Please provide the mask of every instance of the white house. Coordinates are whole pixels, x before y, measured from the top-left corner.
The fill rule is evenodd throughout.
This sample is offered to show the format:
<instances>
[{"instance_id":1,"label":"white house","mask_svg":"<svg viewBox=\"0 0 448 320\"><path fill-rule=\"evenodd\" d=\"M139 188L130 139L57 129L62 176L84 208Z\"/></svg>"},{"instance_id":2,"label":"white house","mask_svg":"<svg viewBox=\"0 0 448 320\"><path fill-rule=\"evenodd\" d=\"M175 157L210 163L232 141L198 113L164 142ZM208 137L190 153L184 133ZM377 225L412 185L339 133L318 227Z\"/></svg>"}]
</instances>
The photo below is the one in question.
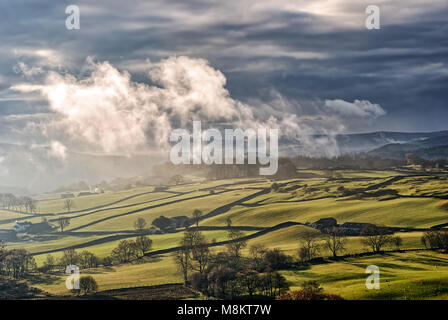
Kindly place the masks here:
<instances>
[{"instance_id":1,"label":"white house","mask_svg":"<svg viewBox=\"0 0 448 320\"><path fill-rule=\"evenodd\" d=\"M31 222L20 222L16 221L15 225L11 228L17 233L26 231L32 224Z\"/></svg>"}]
</instances>

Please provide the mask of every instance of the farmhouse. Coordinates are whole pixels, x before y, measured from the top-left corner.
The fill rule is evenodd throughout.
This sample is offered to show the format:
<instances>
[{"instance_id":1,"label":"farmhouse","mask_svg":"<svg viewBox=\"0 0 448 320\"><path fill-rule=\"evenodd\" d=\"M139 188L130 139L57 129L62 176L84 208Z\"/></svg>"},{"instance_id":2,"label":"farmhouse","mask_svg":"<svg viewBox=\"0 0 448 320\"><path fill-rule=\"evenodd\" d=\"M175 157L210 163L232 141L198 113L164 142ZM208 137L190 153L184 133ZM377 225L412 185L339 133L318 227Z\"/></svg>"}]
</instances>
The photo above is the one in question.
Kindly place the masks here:
<instances>
[{"instance_id":1,"label":"farmhouse","mask_svg":"<svg viewBox=\"0 0 448 320\"><path fill-rule=\"evenodd\" d=\"M330 217L328 218L324 218L320 219L311 225L317 229L325 229L335 227L338 225L337 222L338 221L334 218Z\"/></svg>"},{"instance_id":2,"label":"farmhouse","mask_svg":"<svg viewBox=\"0 0 448 320\"><path fill-rule=\"evenodd\" d=\"M52 231L57 227L50 224L46 221L45 221L38 223L33 224L33 223L27 221L23 222L17 222L17 220L15 224L12 228L11 232L17 233L21 233L25 232L31 234L35 234L48 232Z\"/></svg>"},{"instance_id":3,"label":"farmhouse","mask_svg":"<svg viewBox=\"0 0 448 320\"><path fill-rule=\"evenodd\" d=\"M20 222L16 221L14 227L13 225L12 230L16 232L16 233L25 232L32 224L33 223L26 221L24 222Z\"/></svg>"},{"instance_id":4,"label":"farmhouse","mask_svg":"<svg viewBox=\"0 0 448 320\"><path fill-rule=\"evenodd\" d=\"M189 218L186 216L177 216L170 219L172 224L175 228L186 227L190 225L190 218Z\"/></svg>"},{"instance_id":5,"label":"farmhouse","mask_svg":"<svg viewBox=\"0 0 448 320\"><path fill-rule=\"evenodd\" d=\"M80 192L78 195L78 197L92 195L96 194L95 193L88 191L84 192Z\"/></svg>"},{"instance_id":6,"label":"farmhouse","mask_svg":"<svg viewBox=\"0 0 448 320\"><path fill-rule=\"evenodd\" d=\"M172 218L168 218L164 216L160 216L160 217L155 219L152 223L152 225L158 228L163 231L166 231L178 228L186 227L190 225L191 223L191 219L186 216L177 216Z\"/></svg>"},{"instance_id":7,"label":"farmhouse","mask_svg":"<svg viewBox=\"0 0 448 320\"><path fill-rule=\"evenodd\" d=\"M31 225L27 230L27 233L31 234L35 234L42 233L50 232L57 228L56 226L50 224L46 221L43 221L43 222L32 224Z\"/></svg>"},{"instance_id":8,"label":"farmhouse","mask_svg":"<svg viewBox=\"0 0 448 320\"><path fill-rule=\"evenodd\" d=\"M75 198L74 197L76 196L72 193L65 193L60 195L61 199Z\"/></svg>"}]
</instances>

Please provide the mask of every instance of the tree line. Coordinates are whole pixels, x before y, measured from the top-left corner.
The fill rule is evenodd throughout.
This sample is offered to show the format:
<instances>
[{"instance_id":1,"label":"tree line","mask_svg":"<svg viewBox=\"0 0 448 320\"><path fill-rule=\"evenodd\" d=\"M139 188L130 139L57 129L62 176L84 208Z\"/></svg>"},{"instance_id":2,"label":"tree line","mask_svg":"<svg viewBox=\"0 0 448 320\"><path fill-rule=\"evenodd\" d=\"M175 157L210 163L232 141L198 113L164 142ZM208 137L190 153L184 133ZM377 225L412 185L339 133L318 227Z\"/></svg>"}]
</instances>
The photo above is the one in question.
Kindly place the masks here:
<instances>
[{"instance_id":1,"label":"tree line","mask_svg":"<svg viewBox=\"0 0 448 320\"><path fill-rule=\"evenodd\" d=\"M4 244L0 243L0 275L14 277L12 278L20 279L24 278L36 270L36 264L34 259L28 251L24 249L14 249L8 250Z\"/></svg>"},{"instance_id":2,"label":"tree line","mask_svg":"<svg viewBox=\"0 0 448 320\"><path fill-rule=\"evenodd\" d=\"M0 193L0 203L1 207L5 209L19 211L33 214L37 213L37 201L30 197L24 196L16 196L11 193Z\"/></svg>"}]
</instances>

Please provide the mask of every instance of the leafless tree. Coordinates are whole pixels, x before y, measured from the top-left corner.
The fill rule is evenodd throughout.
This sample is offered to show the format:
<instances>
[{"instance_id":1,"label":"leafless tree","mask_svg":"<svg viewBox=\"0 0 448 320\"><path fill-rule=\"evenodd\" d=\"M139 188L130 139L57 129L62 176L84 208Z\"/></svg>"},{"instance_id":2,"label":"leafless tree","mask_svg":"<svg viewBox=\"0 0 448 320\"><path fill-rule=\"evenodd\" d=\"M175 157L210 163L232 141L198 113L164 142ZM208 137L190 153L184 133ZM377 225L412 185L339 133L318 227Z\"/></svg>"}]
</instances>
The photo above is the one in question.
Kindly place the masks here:
<instances>
[{"instance_id":1,"label":"leafless tree","mask_svg":"<svg viewBox=\"0 0 448 320\"><path fill-rule=\"evenodd\" d=\"M177 266L179 270L182 274L183 276L185 286L186 285L188 281L188 277L190 266L190 248L186 246L183 246L182 248L174 253L174 259Z\"/></svg>"},{"instance_id":2,"label":"leafless tree","mask_svg":"<svg viewBox=\"0 0 448 320\"><path fill-rule=\"evenodd\" d=\"M361 243L366 246L371 248L373 253L377 253L381 251L383 247L387 245L392 244L393 237L388 231L387 227L377 226L367 226L362 230L361 235L362 236Z\"/></svg>"},{"instance_id":3,"label":"leafless tree","mask_svg":"<svg viewBox=\"0 0 448 320\"><path fill-rule=\"evenodd\" d=\"M319 239L317 234L313 232L305 232L300 240L299 249L298 255L299 253L299 257L302 262L309 261L316 257L320 250L320 248Z\"/></svg>"},{"instance_id":4,"label":"leafless tree","mask_svg":"<svg viewBox=\"0 0 448 320\"><path fill-rule=\"evenodd\" d=\"M70 218L64 217L60 217L57 221L57 223L59 227L61 232L63 232L66 227L70 225Z\"/></svg>"},{"instance_id":5,"label":"leafless tree","mask_svg":"<svg viewBox=\"0 0 448 320\"><path fill-rule=\"evenodd\" d=\"M201 233L200 233L195 236L194 241L191 252L192 255L191 260L191 265L192 269L197 271L202 274L205 270L209 262L210 258L210 253L207 241L205 239Z\"/></svg>"},{"instance_id":6,"label":"leafless tree","mask_svg":"<svg viewBox=\"0 0 448 320\"><path fill-rule=\"evenodd\" d=\"M140 217L134 223L134 229L138 232L142 233L144 231L147 224L146 220L144 218Z\"/></svg>"},{"instance_id":7,"label":"leafless tree","mask_svg":"<svg viewBox=\"0 0 448 320\"><path fill-rule=\"evenodd\" d=\"M239 260L241 256L241 250L247 246L247 240L243 240L244 234L242 231L238 230L231 228L228 233L229 243L226 244L227 249L230 256L237 260Z\"/></svg>"},{"instance_id":8,"label":"leafless tree","mask_svg":"<svg viewBox=\"0 0 448 320\"><path fill-rule=\"evenodd\" d=\"M338 228L334 227L328 230L327 230L324 236L325 245L331 252L333 256L333 257L337 257L338 253L343 252L345 249L346 237L342 231Z\"/></svg>"},{"instance_id":9,"label":"leafless tree","mask_svg":"<svg viewBox=\"0 0 448 320\"><path fill-rule=\"evenodd\" d=\"M75 204L73 200L71 199L66 199L64 202L64 204L63 209L67 210L68 214L71 210L71 209L75 207Z\"/></svg>"},{"instance_id":10,"label":"leafless tree","mask_svg":"<svg viewBox=\"0 0 448 320\"><path fill-rule=\"evenodd\" d=\"M195 222L196 226L197 227L198 227L200 219L202 215L202 211L197 209L195 209L193 213L193 221Z\"/></svg>"}]
</instances>

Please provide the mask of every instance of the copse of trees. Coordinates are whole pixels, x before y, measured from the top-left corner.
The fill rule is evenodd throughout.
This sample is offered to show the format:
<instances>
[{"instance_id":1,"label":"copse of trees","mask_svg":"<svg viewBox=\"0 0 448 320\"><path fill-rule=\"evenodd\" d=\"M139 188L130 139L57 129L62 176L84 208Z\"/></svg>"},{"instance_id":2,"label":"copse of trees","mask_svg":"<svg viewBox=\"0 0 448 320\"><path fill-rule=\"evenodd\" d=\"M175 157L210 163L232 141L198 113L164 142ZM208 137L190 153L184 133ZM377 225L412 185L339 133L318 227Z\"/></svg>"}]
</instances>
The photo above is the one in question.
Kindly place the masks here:
<instances>
[{"instance_id":1,"label":"copse of trees","mask_svg":"<svg viewBox=\"0 0 448 320\"><path fill-rule=\"evenodd\" d=\"M189 228L185 233L178 250L174 253L174 260L184 280L185 285L190 285L197 290L208 296L225 299L230 299L246 295L250 297L257 295L262 295L274 298L288 289L285 278L273 270L287 267L293 260L278 249L269 250L262 246L254 246L250 248L251 257L247 258L242 256L241 250L247 246L247 242L244 237L244 233L233 227L230 218L227 223L228 229L228 243L223 251L213 254L209 251L209 244L197 228Z\"/></svg>"},{"instance_id":2,"label":"copse of trees","mask_svg":"<svg viewBox=\"0 0 448 320\"><path fill-rule=\"evenodd\" d=\"M36 268L36 264L34 259L28 251L24 249L16 249L8 250L4 245L0 243L0 274L18 279L23 278L32 273Z\"/></svg>"},{"instance_id":3,"label":"copse of trees","mask_svg":"<svg viewBox=\"0 0 448 320\"><path fill-rule=\"evenodd\" d=\"M152 246L152 240L146 236L142 235L137 237L135 241L131 240L122 240L118 243L117 247L113 249L110 257L107 262L110 266L113 263L125 263L129 262L134 259L138 259L142 258L145 254L151 250Z\"/></svg>"},{"instance_id":4,"label":"copse of trees","mask_svg":"<svg viewBox=\"0 0 448 320\"><path fill-rule=\"evenodd\" d=\"M62 256L58 259L55 258L50 254L47 255L42 267L41 266L40 271L45 272L53 272L54 270L58 270L64 273L68 265L75 265L82 269L86 269L95 268L99 266L102 262L102 260L94 254L88 250L84 250L79 253L73 248L69 248L62 252Z\"/></svg>"},{"instance_id":5,"label":"copse of trees","mask_svg":"<svg viewBox=\"0 0 448 320\"><path fill-rule=\"evenodd\" d=\"M26 213L35 214L37 213L37 207L36 205L37 201L29 197L25 196L18 197L13 194L9 193L0 193L0 203L1 207L5 209L18 211Z\"/></svg>"},{"instance_id":6,"label":"copse of trees","mask_svg":"<svg viewBox=\"0 0 448 320\"><path fill-rule=\"evenodd\" d=\"M134 259L141 259L145 254L151 250L152 244L152 240L146 236L138 236L135 241L129 240L124 240L120 241L116 248L113 249L111 255L102 259L98 257L90 251L86 250L79 252L72 248L67 249L62 252L62 256L58 259L54 258L51 254L47 255L42 267L38 269L43 272L51 272L58 270L61 272L65 272L66 267L70 265L75 265L82 269L96 268L101 265L108 267L114 264L125 263L129 262Z\"/></svg>"},{"instance_id":7,"label":"copse of trees","mask_svg":"<svg viewBox=\"0 0 448 320\"><path fill-rule=\"evenodd\" d=\"M130 262L132 258L136 257L136 247L134 242L130 240L122 240L118 243L117 247L112 250L112 258L118 263L125 263Z\"/></svg>"},{"instance_id":8,"label":"copse of trees","mask_svg":"<svg viewBox=\"0 0 448 320\"><path fill-rule=\"evenodd\" d=\"M438 159L428 160L421 157L413 153L407 153L405 156L408 165L419 165L424 169L430 168L432 169L436 168L438 169L442 169L448 166L448 159Z\"/></svg>"},{"instance_id":9,"label":"copse of trees","mask_svg":"<svg viewBox=\"0 0 448 320\"><path fill-rule=\"evenodd\" d=\"M81 252L79 256L79 261L80 267L85 269L94 268L98 267L98 266L100 263L100 259L92 253L86 250L85 250Z\"/></svg>"},{"instance_id":10,"label":"copse of trees","mask_svg":"<svg viewBox=\"0 0 448 320\"><path fill-rule=\"evenodd\" d=\"M429 231L425 231L421 239L422 244L427 248L434 250L442 250L446 252L448 252L448 231L438 230L427 230Z\"/></svg>"}]
</instances>

